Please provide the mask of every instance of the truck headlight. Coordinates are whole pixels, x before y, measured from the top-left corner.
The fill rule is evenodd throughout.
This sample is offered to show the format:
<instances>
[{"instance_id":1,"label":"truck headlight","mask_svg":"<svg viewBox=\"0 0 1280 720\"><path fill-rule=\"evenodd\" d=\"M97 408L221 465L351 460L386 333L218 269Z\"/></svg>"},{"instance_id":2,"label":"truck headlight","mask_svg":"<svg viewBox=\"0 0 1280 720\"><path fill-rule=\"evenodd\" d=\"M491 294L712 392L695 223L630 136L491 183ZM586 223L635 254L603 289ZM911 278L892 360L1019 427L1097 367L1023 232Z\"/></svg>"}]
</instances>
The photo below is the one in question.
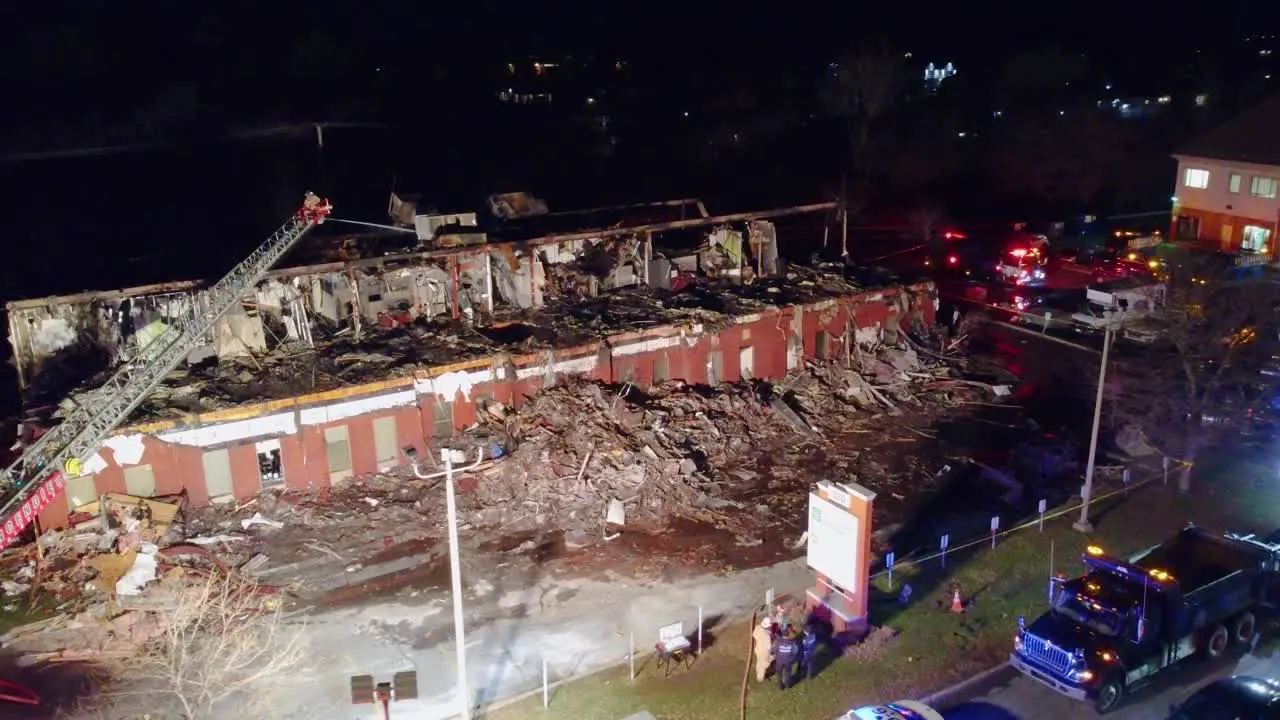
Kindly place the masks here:
<instances>
[{"instance_id":1,"label":"truck headlight","mask_svg":"<svg viewBox=\"0 0 1280 720\"><path fill-rule=\"evenodd\" d=\"M1014 642L1014 648L1015 652L1022 652L1024 648L1024 642L1023 637L1021 632L1015 633Z\"/></svg>"},{"instance_id":2,"label":"truck headlight","mask_svg":"<svg viewBox=\"0 0 1280 720\"><path fill-rule=\"evenodd\" d=\"M1089 669L1079 669L1071 672L1071 676L1074 681L1085 683L1091 681L1095 675Z\"/></svg>"}]
</instances>

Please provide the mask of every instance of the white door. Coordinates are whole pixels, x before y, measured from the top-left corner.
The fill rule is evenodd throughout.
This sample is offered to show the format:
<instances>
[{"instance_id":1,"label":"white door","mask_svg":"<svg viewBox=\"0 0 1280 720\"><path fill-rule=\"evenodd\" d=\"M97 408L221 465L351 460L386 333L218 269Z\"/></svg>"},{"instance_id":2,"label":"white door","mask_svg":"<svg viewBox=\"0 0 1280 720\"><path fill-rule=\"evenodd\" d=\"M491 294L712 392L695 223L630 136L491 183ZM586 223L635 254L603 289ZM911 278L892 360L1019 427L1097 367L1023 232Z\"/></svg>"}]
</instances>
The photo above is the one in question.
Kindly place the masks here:
<instances>
[{"instance_id":1,"label":"white door","mask_svg":"<svg viewBox=\"0 0 1280 720\"><path fill-rule=\"evenodd\" d=\"M202 459L208 495L211 499L233 494L233 487L229 453L227 448L204 452Z\"/></svg>"},{"instance_id":2,"label":"white door","mask_svg":"<svg viewBox=\"0 0 1280 720\"><path fill-rule=\"evenodd\" d=\"M94 478L91 474L67 479L65 491L69 508L72 512L77 507L88 504L97 500Z\"/></svg>"},{"instance_id":3,"label":"white door","mask_svg":"<svg viewBox=\"0 0 1280 720\"><path fill-rule=\"evenodd\" d=\"M156 489L154 475L151 465L139 465L124 469L124 476L127 494L138 497L154 497Z\"/></svg>"},{"instance_id":4,"label":"white door","mask_svg":"<svg viewBox=\"0 0 1280 720\"><path fill-rule=\"evenodd\" d=\"M338 482L353 477L351 454L347 426L339 427L327 428L324 432L325 436L327 457L331 482Z\"/></svg>"},{"instance_id":5,"label":"white door","mask_svg":"<svg viewBox=\"0 0 1280 720\"><path fill-rule=\"evenodd\" d=\"M393 415L374 419L372 424L374 436L376 460L379 470L387 470L397 465L398 451L396 439L397 429L396 419Z\"/></svg>"},{"instance_id":6,"label":"white door","mask_svg":"<svg viewBox=\"0 0 1280 720\"><path fill-rule=\"evenodd\" d=\"M740 379L750 379L754 377L754 355L752 346L740 347L739 356Z\"/></svg>"}]
</instances>

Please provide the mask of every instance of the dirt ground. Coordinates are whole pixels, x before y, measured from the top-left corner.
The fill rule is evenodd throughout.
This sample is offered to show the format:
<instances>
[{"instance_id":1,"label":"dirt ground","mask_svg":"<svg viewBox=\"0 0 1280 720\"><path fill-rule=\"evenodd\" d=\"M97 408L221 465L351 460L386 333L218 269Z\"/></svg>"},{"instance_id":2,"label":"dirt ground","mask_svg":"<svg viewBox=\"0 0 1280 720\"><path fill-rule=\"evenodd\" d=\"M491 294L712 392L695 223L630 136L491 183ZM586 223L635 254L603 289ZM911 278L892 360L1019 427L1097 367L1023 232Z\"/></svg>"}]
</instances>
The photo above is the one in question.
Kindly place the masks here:
<instances>
[{"instance_id":1,"label":"dirt ground","mask_svg":"<svg viewBox=\"0 0 1280 720\"><path fill-rule=\"evenodd\" d=\"M550 579L621 576L640 581L669 582L696 576L769 566L801 555L808 492L815 480L852 479L879 493L875 511L878 542L886 545L910 518L915 522L956 484L970 484L946 468L960 465L937 438L938 428L976 422L972 405L934 406L860 420L856 426L820 439L783 436L720 468L714 476L740 480L722 497L733 504L716 510L724 523L675 515L662 520L642 519L619 529L595 520L595 532L548 527L523 529L483 522L491 513L476 502L474 482L459 481L461 552L468 577L501 577L515 566L533 567ZM270 558L261 582L291 587L302 604L336 607L388 599L408 600L447 592L449 575L440 483L402 476L365 478L320 496L265 496L250 506L210 512L191 524L212 533L238 529L238 519L260 513L284 524L278 529L260 525L240 534L251 538L226 544L245 559L261 552ZM969 499L983 495L968 487ZM1016 417L1016 408L1003 413Z\"/></svg>"}]
</instances>

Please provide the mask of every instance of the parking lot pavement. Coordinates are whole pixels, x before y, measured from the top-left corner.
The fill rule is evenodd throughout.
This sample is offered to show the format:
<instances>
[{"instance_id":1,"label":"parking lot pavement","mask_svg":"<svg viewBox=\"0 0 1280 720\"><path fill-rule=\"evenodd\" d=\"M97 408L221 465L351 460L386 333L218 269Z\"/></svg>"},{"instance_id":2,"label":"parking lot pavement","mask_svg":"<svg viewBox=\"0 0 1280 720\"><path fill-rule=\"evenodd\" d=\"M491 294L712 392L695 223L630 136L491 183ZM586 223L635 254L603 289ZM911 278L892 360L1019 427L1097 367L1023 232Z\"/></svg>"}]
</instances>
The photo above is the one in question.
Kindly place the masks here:
<instances>
[{"instance_id":1,"label":"parking lot pavement","mask_svg":"<svg viewBox=\"0 0 1280 720\"><path fill-rule=\"evenodd\" d=\"M1123 707L1106 717L1110 720L1159 720L1170 714L1171 707L1181 702L1198 688L1217 678L1241 675L1280 678L1280 641L1272 639L1254 651L1237 659L1212 665L1192 660L1158 678L1149 686L1135 693ZM1038 720L1045 717L1060 720L1093 720L1099 717L1090 704L1071 700L1011 670L993 679L994 686L976 689L975 694L944 709L946 720Z\"/></svg>"}]
</instances>

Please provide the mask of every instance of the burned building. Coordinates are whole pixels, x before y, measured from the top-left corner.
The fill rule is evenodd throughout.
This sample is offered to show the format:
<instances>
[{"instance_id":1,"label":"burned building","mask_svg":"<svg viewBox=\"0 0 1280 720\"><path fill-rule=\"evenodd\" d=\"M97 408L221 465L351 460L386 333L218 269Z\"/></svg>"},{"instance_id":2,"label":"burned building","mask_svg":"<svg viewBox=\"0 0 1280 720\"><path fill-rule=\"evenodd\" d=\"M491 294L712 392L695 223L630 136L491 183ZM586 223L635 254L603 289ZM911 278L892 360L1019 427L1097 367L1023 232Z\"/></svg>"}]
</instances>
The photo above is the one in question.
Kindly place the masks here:
<instances>
[{"instance_id":1,"label":"burned building","mask_svg":"<svg viewBox=\"0 0 1280 720\"><path fill-rule=\"evenodd\" d=\"M42 528L65 526L70 513L108 492L147 497L185 493L193 505L252 497L268 486L311 491L405 464L404 448L423 450L470 426L490 407L519 406L527 397L569 375L642 386L677 379L693 384L780 378L809 359L844 357L909 323L933 323L934 291L929 283L901 285L854 278L846 268L833 273L786 266L779 257L776 219L829 212L831 203L713 217L698 202L695 217L552 232L522 239L476 238L475 221L462 214L435 227L412 218L416 234L428 226L431 241L404 252L285 267L271 271L208 336L204 346L167 378L84 466L83 476L66 479L66 502L53 502L40 513ZM97 382L84 374L106 369L136 353L167 326L200 306L204 283L192 281L7 303L9 339L26 402L28 438ZM441 228L463 227L467 242L441 241ZM686 250L668 250L664 240L684 234ZM538 212L538 222L552 222L555 214Z\"/></svg>"}]
</instances>

